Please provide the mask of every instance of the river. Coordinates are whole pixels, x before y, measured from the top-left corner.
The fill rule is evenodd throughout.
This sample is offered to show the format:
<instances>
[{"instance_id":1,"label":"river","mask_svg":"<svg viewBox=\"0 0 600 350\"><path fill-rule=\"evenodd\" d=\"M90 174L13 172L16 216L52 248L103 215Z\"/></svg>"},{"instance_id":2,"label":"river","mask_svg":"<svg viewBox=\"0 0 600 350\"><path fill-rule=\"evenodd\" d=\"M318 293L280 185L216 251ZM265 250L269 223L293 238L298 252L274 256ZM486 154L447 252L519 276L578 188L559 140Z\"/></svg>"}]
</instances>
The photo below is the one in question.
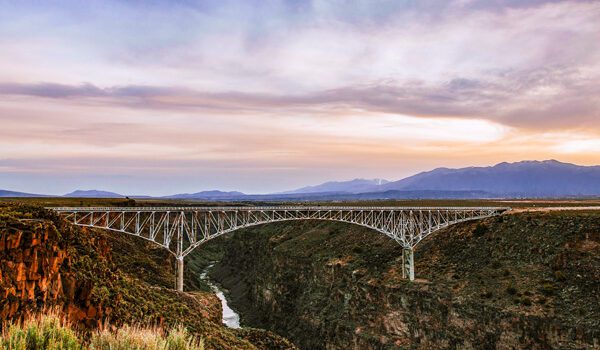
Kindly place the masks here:
<instances>
[{"instance_id":1,"label":"river","mask_svg":"<svg viewBox=\"0 0 600 350\"><path fill-rule=\"evenodd\" d=\"M234 310L229 307L227 299L225 295L221 289L209 278L208 273L215 264L211 264L202 271L200 278L206 282L219 299L221 301L223 318L223 322L227 327L234 328L240 328L240 317Z\"/></svg>"}]
</instances>

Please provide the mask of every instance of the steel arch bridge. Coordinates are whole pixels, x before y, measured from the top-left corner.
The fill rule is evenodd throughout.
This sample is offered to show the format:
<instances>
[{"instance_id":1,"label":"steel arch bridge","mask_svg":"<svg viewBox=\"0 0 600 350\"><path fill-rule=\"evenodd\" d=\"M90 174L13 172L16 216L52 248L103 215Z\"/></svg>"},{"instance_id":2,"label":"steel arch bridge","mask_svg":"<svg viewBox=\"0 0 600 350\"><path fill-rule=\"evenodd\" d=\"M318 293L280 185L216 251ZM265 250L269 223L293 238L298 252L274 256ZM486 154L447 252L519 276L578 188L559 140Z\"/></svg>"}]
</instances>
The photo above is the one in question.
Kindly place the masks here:
<instances>
[{"instance_id":1,"label":"steel arch bridge","mask_svg":"<svg viewBox=\"0 0 600 350\"><path fill-rule=\"evenodd\" d=\"M183 291L183 258L203 243L222 235L239 229L267 223L295 220L323 220L343 222L367 227L388 236L403 247L402 262L403 277L414 281L414 247L426 237L436 231L457 223L499 215L511 208L497 207L360 207L338 206L306 206L251 207L74 207L48 208L57 212L72 223L79 226L92 227L125 233L148 240L166 249L177 258L178 266L176 289Z\"/></svg>"}]
</instances>

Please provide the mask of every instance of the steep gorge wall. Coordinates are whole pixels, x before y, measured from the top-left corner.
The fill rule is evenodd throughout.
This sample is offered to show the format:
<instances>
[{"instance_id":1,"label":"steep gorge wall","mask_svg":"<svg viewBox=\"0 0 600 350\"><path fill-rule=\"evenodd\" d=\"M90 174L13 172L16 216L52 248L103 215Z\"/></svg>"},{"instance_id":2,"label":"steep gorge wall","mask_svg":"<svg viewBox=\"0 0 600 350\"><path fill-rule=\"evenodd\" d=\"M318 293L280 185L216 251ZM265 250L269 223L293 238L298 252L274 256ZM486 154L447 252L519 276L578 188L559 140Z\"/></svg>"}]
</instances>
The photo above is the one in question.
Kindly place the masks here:
<instances>
[{"instance_id":1,"label":"steep gorge wall","mask_svg":"<svg viewBox=\"0 0 600 350\"><path fill-rule=\"evenodd\" d=\"M156 325L169 327L180 324L204 339L206 349L296 349L290 342L273 333L257 329L232 330L223 326L220 301L213 293L204 292L178 293L171 288L174 277L172 262L168 252L153 247L141 240L121 234L114 234L72 226L52 212L33 206L0 204L0 297L0 325L49 308L56 308L63 311L70 321L92 330L108 320L113 328L128 324Z\"/></svg>"},{"instance_id":2,"label":"steep gorge wall","mask_svg":"<svg viewBox=\"0 0 600 350\"><path fill-rule=\"evenodd\" d=\"M388 239L374 232L348 225L312 222L269 225L238 232L228 243L224 258L215 268L213 276L232 292L232 305L239 310L245 323L269 329L289 338L302 349L385 349L416 348L505 349L592 348L600 346L598 329L600 325L600 216L581 214L577 217L538 214L514 216L488 220L477 229L477 223L463 224L434 236L417 251L417 276L425 279L410 284L400 279L399 259L400 249Z\"/></svg>"},{"instance_id":3,"label":"steep gorge wall","mask_svg":"<svg viewBox=\"0 0 600 350\"><path fill-rule=\"evenodd\" d=\"M72 268L72 257L69 253L66 241L52 221L40 219L12 219L4 222L4 226L0 230L0 269L1 273L0 290L2 297L0 303L0 318L6 320L17 318L28 312L39 310L40 306L47 307L58 306L65 307L71 319L91 323L97 323L104 316L104 305L100 302L95 304L91 299L90 289L79 283ZM104 251L108 250L104 241Z\"/></svg>"},{"instance_id":4,"label":"steep gorge wall","mask_svg":"<svg viewBox=\"0 0 600 350\"><path fill-rule=\"evenodd\" d=\"M12 226L0 231L0 282L1 298L4 302L0 315L2 319L14 317L21 307L18 301L35 302L38 298L41 302L56 301L62 294L62 281L59 269L66 255L65 249L56 243L56 232L43 223L43 222L36 223L33 233L22 225Z\"/></svg>"}]
</instances>

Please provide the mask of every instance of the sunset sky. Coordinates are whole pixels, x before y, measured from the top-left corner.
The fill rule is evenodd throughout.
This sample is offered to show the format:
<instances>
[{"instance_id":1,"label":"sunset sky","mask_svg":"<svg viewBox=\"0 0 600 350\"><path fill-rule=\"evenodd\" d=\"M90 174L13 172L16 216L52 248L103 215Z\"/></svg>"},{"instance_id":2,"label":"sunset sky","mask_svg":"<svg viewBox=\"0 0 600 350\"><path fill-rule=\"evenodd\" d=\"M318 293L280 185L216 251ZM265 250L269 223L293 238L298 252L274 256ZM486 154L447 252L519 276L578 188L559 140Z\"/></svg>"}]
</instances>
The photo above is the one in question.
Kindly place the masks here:
<instances>
[{"instance_id":1,"label":"sunset sky","mask_svg":"<svg viewBox=\"0 0 600 350\"><path fill-rule=\"evenodd\" d=\"M504 161L555 159L587 165L600 164L600 1L497 0L493 1L401 1L397 0L267 1L250 0L180 1L0 1L0 189L60 195L75 189L104 189L126 194L161 195L215 189L260 193L281 191L331 180L374 177L395 180L432 168L490 165Z\"/></svg>"}]
</instances>

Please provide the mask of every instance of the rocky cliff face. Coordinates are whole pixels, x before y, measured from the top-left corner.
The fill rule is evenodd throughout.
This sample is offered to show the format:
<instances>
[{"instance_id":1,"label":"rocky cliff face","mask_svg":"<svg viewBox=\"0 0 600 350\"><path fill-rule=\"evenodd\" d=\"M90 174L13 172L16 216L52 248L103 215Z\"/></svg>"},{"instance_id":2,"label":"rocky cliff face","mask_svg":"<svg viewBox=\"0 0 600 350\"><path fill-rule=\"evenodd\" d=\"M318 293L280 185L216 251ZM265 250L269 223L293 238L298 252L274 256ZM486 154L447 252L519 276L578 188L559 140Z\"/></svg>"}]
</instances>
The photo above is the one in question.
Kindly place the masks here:
<instances>
[{"instance_id":1,"label":"rocky cliff face","mask_svg":"<svg viewBox=\"0 0 600 350\"><path fill-rule=\"evenodd\" d=\"M63 225L61 234L52 220L38 218L34 219L31 213L25 214L19 211L12 211L4 208L4 216L0 230L0 268L2 275L0 287L1 300L0 307L0 317L5 320L18 318L30 311L35 311L42 307L60 306L66 309L71 319L95 324L104 316L105 308L102 302L96 303L92 302L90 290L77 280L76 272L73 268L73 255L69 253L70 247L67 242L74 232L68 227ZM107 251L106 243L98 245L98 241L91 243L97 245L99 256L105 255Z\"/></svg>"},{"instance_id":2,"label":"rocky cliff face","mask_svg":"<svg viewBox=\"0 0 600 350\"><path fill-rule=\"evenodd\" d=\"M538 349L561 348L572 349L597 348L600 344L600 215L584 213L538 214L513 215L454 226L431 237L418 248L416 256L418 281L411 283L402 280L398 257L401 253L399 247L381 234L350 225L312 222L274 224L238 232L228 243L224 258L215 268L213 276L232 292L233 306L240 310L244 323L269 329L289 338L302 349L393 349L408 348L431 349L451 348L470 349Z\"/></svg>"},{"instance_id":3,"label":"rocky cliff face","mask_svg":"<svg viewBox=\"0 0 600 350\"><path fill-rule=\"evenodd\" d=\"M57 233L50 225L42 221L40 222L24 223L16 222L0 231L0 286L2 305L0 315L1 319L13 318L28 304L55 302L63 296L62 277L60 269L66 256L65 247L58 244Z\"/></svg>"},{"instance_id":4,"label":"rocky cliff face","mask_svg":"<svg viewBox=\"0 0 600 350\"><path fill-rule=\"evenodd\" d=\"M132 237L98 231L93 231L72 226L53 213L37 207L20 205L0 205L0 321L16 320L30 313L48 308L59 308L73 322L91 329L109 320L112 327L128 324L161 325L170 326L182 324L204 339L207 349L295 349L290 342L272 333L257 329L233 330L222 326L221 304L214 294L205 292L179 293L171 289L174 280L173 262L169 260L169 254Z\"/></svg>"}]
</instances>

